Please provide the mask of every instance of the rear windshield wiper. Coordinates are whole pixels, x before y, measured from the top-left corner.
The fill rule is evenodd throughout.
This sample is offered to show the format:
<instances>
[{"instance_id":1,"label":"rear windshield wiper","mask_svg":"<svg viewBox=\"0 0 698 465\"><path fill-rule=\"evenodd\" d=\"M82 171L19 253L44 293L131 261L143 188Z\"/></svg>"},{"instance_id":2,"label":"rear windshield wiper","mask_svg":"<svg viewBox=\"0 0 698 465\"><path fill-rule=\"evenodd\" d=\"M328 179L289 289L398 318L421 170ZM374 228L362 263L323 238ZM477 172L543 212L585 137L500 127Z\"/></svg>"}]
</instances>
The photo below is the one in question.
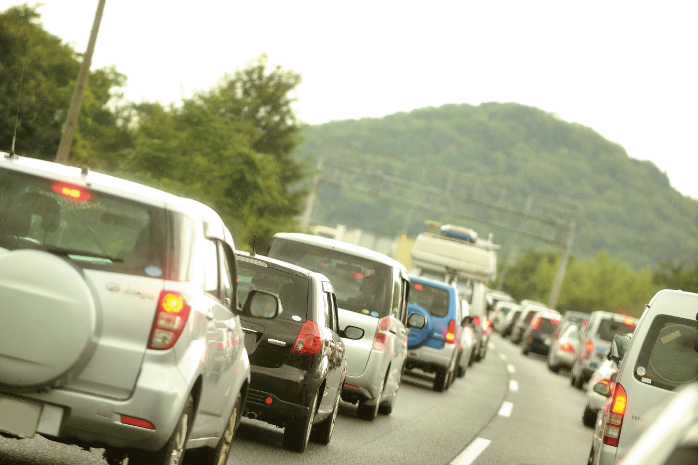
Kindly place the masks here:
<instances>
[{"instance_id":1,"label":"rear windshield wiper","mask_svg":"<svg viewBox=\"0 0 698 465\"><path fill-rule=\"evenodd\" d=\"M94 258L107 259L113 262L123 262L124 259L117 257L80 250L72 249L68 249L52 247L47 247L42 250L58 255L69 256L78 256Z\"/></svg>"}]
</instances>

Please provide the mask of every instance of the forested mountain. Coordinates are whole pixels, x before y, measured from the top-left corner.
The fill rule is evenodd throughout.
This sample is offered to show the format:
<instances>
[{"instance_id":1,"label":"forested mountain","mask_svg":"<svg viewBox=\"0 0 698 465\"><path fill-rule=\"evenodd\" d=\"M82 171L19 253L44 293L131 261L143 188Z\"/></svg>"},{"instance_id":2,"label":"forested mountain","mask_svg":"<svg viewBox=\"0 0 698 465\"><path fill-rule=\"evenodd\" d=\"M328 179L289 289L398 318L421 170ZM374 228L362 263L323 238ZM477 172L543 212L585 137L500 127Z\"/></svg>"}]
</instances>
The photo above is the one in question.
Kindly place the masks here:
<instances>
[{"instance_id":1,"label":"forested mountain","mask_svg":"<svg viewBox=\"0 0 698 465\"><path fill-rule=\"evenodd\" d=\"M333 160L378 170L423 184L435 173L461 173L473 183L466 196L476 199L484 196L514 208L531 194L538 194L574 204L579 208L573 254L579 258L589 258L603 249L636 267L655 266L662 261L685 260L691 264L698 255L698 201L684 196L670 186L668 178L652 163L631 158L620 145L608 141L589 127L560 120L556 115L534 108L512 103L485 103L478 106L450 104L437 108L430 107L384 117L330 122L305 128L305 141L295 153L300 158ZM351 191L322 186L313 219L318 222L341 223L388 235L407 233L413 235L424 230L423 219L468 223L426 210L416 214L410 206ZM515 243L520 251L527 247L546 248L542 244L474 220L470 225L484 235L492 231L505 250ZM477 216L520 227L505 214L481 210Z\"/></svg>"}]
</instances>

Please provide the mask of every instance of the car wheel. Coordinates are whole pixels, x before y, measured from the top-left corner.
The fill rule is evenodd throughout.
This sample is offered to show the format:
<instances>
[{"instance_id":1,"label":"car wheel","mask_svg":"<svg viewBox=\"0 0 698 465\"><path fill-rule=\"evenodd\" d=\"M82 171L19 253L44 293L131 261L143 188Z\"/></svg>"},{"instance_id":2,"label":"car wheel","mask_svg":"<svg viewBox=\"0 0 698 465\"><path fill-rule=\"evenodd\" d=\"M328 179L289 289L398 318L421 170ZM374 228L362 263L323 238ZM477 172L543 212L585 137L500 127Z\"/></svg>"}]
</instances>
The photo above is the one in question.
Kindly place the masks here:
<instances>
[{"instance_id":1,"label":"car wheel","mask_svg":"<svg viewBox=\"0 0 698 465\"><path fill-rule=\"evenodd\" d=\"M445 391L447 389L447 385L449 376L449 373L446 368L439 368L436 373L434 384L434 390L441 392Z\"/></svg>"},{"instance_id":2,"label":"car wheel","mask_svg":"<svg viewBox=\"0 0 698 465\"><path fill-rule=\"evenodd\" d=\"M195 449L188 451L186 462L193 465L224 465L227 463L234 437L241 418L242 399L242 395L239 393L228 421L219 442L215 448L204 447Z\"/></svg>"},{"instance_id":3,"label":"car wheel","mask_svg":"<svg viewBox=\"0 0 698 465\"><path fill-rule=\"evenodd\" d=\"M373 402L364 399L360 400L357 410L357 416L362 419L369 421L373 421L377 416L380 405L380 401L384 389L385 383L385 379L384 377L382 383L379 388L377 398L373 400Z\"/></svg>"},{"instance_id":4,"label":"car wheel","mask_svg":"<svg viewBox=\"0 0 698 465\"><path fill-rule=\"evenodd\" d=\"M331 416L322 422L314 426L311 434L311 438L314 442L325 445L329 444L330 440L331 440L337 417L340 403L341 391L337 395Z\"/></svg>"},{"instance_id":5,"label":"car wheel","mask_svg":"<svg viewBox=\"0 0 698 465\"><path fill-rule=\"evenodd\" d=\"M522 348L522 353L525 357L526 356L529 354L529 349L527 344L524 344Z\"/></svg>"},{"instance_id":6,"label":"car wheel","mask_svg":"<svg viewBox=\"0 0 698 465\"><path fill-rule=\"evenodd\" d=\"M547 366L549 370L555 373L559 373L560 368L556 363L552 362L553 355L553 352L551 351L547 360Z\"/></svg>"},{"instance_id":7,"label":"car wheel","mask_svg":"<svg viewBox=\"0 0 698 465\"><path fill-rule=\"evenodd\" d=\"M462 366L459 363L457 366L456 374L458 378L462 378L465 376L467 367L470 364L466 364Z\"/></svg>"},{"instance_id":8,"label":"car wheel","mask_svg":"<svg viewBox=\"0 0 698 465\"><path fill-rule=\"evenodd\" d=\"M585 381L583 377L584 376L579 375L581 376L575 378L575 380L574 387L575 387L580 390L582 390Z\"/></svg>"},{"instance_id":9,"label":"car wheel","mask_svg":"<svg viewBox=\"0 0 698 465\"><path fill-rule=\"evenodd\" d=\"M317 407L318 394L316 393L309 404L309 409L305 416L300 418L291 418L286 424L284 430L282 444L285 449L291 450L297 452L302 453L306 450L310 436Z\"/></svg>"},{"instance_id":10,"label":"car wheel","mask_svg":"<svg viewBox=\"0 0 698 465\"><path fill-rule=\"evenodd\" d=\"M137 451L133 451L128 454L128 461L129 465L178 465L183 463L185 449L193 421L194 407L194 401L191 395L187 399L184 409L170 438L160 450L155 452Z\"/></svg>"},{"instance_id":11,"label":"car wheel","mask_svg":"<svg viewBox=\"0 0 698 465\"><path fill-rule=\"evenodd\" d=\"M596 423L596 417L597 417L596 413L591 410L588 405L586 405L584 410L582 419L585 426L590 427L594 427Z\"/></svg>"},{"instance_id":12,"label":"car wheel","mask_svg":"<svg viewBox=\"0 0 698 465\"><path fill-rule=\"evenodd\" d=\"M488 347L488 344L483 344L485 345L481 347L481 352L479 360L484 360L486 356Z\"/></svg>"},{"instance_id":13,"label":"car wheel","mask_svg":"<svg viewBox=\"0 0 698 465\"><path fill-rule=\"evenodd\" d=\"M472 348L470 354L470 356L468 360L468 367L472 366L472 365L474 361L474 356L475 352L474 348Z\"/></svg>"}]
</instances>

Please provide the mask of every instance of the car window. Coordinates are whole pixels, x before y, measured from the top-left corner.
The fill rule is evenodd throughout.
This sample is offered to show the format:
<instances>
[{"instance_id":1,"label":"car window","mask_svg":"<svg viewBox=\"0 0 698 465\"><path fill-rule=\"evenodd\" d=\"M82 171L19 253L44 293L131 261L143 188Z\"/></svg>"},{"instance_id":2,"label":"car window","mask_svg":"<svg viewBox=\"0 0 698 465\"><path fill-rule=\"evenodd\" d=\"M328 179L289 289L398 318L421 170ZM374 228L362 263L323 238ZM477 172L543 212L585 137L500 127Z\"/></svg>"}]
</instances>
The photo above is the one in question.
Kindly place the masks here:
<instances>
[{"instance_id":1,"label":"car window","mask_svg":"<svg viewBox=\"0 0 698 465\"><path fill-rule=\"evenodd\" d=\"M167 240L167 215L165 210L107 194L6 170L0 170L0 246L9 250L28 248L49 251L69 258L80 267L159 278L165 275L165 252L170 244Z\"/></svg>"},{"instance_id":2,"label":"car window","mask_svg":"<svg viewBox=\"0 0 698 465\"><path fill-rule=\"evenodd\" d=\"M696 321L667 315L656 315L644 340L633 373L638 381L663 389L672 390L684 384L698 380L698 354L694 349L693 340L696 333Z\"/></svg>"},{"instance_id":3,"label":"car window","mask_svg":"<svg viewBox=\"0 0 698 465\"><path fill-rule=\"evenodd\" d=\"M250 290L257 289L269 292L279 297L283 310L279 318L297 321L303 321L307 320L309 290L309 283L307 278L249 262L241 258L238 261L238 302L244 302Z\"/></svg>"},{"instance_id":4,"label":"car window","mask_svg":"<svg viewBox=\"0 0 698 465\"><path fill-rule=\"evenodd\" d=\"M391 313L393 284L392 267L376 261L342 252L299 242L276 238L272 243L268 256L289 262L322 274L329 278L334 288L339 307L343 309L379 318L387 316Z\"/></svg>"},{"instance_id":5,"label":"car window","mask_svg":"<svg viewBox=\"0 0 698 465\"><path fill-rule=\"evenodd\" d=\"M412 282L410 292L410 303L415 303L427 309L432 316L439 317L447 317L449 308L450 295L447 290L424 283Z\"/></svg>"},{"instance_id":6,"label":"car window","mask_svg":"<svg viewBox=\"0 0 698 465\"><path fill-rule=\"evenodd\" d=\"M636 326L633 320L618 321L610 318L605 318L600 321L595 337L604 341L611 342L616 334L625 334L634 332Z\"/></svg>"}]
</instances>

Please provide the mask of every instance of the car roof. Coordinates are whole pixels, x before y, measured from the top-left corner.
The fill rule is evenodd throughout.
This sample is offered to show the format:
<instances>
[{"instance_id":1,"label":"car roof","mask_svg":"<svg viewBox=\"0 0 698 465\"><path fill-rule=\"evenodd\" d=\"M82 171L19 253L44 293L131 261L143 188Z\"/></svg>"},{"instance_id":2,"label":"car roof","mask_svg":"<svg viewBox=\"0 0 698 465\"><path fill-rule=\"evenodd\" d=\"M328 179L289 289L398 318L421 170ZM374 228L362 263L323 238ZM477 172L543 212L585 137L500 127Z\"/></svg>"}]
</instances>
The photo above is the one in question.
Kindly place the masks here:
<instances>
[{"instance_id":1,"label":"car roof","mask_svg":"<svg viewBox=\"0 0 698 465\"><path fill-rule=\"evenodd\" d=\"M447 290L457 292L457 289L452 285L450 285L441 281L423 277L413 275L409 275L410 281L412 281L427 284Z\"/></svg>"},{"instance_id":2,"label":"car roof","mask_svg":"<svg viewBox=\"0 0 698 465\"><path fill-rule=\"evenodd\" d=\"M406 268L399 262L383 254L364 247L318 236L299 233L278 233L273 236L276 238L294 241L343 252L382 263L403 270L406 275Z\"/></svg>"}]
</instances>

